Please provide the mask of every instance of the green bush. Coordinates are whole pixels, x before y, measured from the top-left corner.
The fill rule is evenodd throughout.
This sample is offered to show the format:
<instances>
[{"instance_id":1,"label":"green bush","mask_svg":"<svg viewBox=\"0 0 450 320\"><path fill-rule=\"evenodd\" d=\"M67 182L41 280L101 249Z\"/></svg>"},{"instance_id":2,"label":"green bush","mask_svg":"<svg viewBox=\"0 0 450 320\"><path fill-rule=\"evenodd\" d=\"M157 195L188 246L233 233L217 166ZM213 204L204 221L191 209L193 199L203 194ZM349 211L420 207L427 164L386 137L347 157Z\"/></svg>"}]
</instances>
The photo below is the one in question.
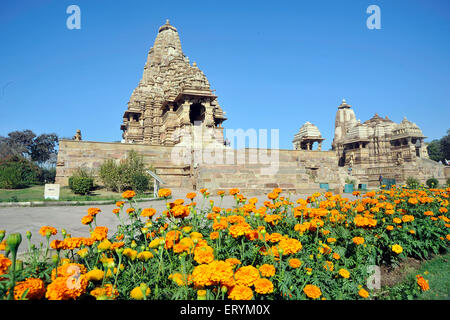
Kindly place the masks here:
<instances>
[{"instance_id":1,"label":"green bush","mask_svg":"<svg viewBox=\"0 0 450 320\"><path fill-rule=\"evenodd\" d=\"M450 186L450 178L447 178L447 179L446 183L449 188Z\"/></svg>"},{"instance_id":2,"label":"green bush","mask_svg":"<svg viewBox=\"0 0 450 320\"><path fill-rule=\"evenodd\" d=\"M39 182L38 178L40 174L41 170L37 165L26 159L21 157L16 156L1 160L0 163L0 188L9 189L13 189L24 188Z\"/></svg>"},{"instance_id":3,"label":"green bush","mask_svg":"<svg viewBox=\"0 0 450 320\"><path fill-rule=\"evenodd\" d=\"M132 189L138 193L142 193L147 190L149 189L149 185L150 179L148 175L137 173L135 173L132 177L131 181L132 183Z\"/></svg>"},{"instance_id":4,"label":"green bush","mask_svg":"<svg viewBox=\"0 0 450 320\"><path fill-rule=\"evenodd\" d=\"M122 160L118 163L111 159L107 159L100 167L99 176L102 182L107 189L114 191L121 192L125 190L130 189L141 193L149 189L150 178L146 172L146 170L143 157L133 150L128 154L126 159Z\"/></svg>"},{"instance_id":5,"label":"green bush","mask_svg":"<svg viewBox=\"0 0 450 320\"><path fill-rule=\"evenodd\" d=\"M86 169L80 168L75 171L71 177L69 177L68 182L69 188L76 194L87 195L94 187L94 178Z\"/></svg>"},{"instance_id":6,"label":"green bush","mask_svg":"<svg viewBox=\"0 0 450 320\"><path fill-rule=\"evenodd\" d=\"M410 189L414 189L418 188L420 183L419 180L413 177L408 177L406 181L407 188Z\"/></svg>"},{"instance_id":7,"label":"green bush","mask_svg":"<svg viewBox=\"0 0 450 320\"><path fill-rule=\"evenodd\" d=\"M434 178L431 178L427 179L426 183L429 188L435 188L437 187L439 183L437 179L433 177Z\"/></svg>"}]
</instances>

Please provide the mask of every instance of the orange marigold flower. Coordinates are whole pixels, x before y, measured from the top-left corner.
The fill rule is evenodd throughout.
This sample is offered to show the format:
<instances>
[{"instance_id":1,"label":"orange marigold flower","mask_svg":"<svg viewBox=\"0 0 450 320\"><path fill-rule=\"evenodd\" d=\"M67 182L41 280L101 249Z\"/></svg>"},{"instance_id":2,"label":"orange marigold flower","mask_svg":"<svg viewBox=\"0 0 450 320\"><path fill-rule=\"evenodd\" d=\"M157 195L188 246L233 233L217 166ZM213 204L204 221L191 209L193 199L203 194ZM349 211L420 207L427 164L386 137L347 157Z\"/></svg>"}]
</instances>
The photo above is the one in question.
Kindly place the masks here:
<instances>
[{"instance_id":1,"label":"orange marigold flower","mask_svg":"<svg viewBox=\"0 0 450 320\"><path fill-rule=\"evenodd\" d=\"M93 215L89 215L89 214L85 216L81 219L81 223L85 225L87 225L91 223L92 223L92 222L94 218L94 216Z\"/></svg>"},{"instance_id":2,"label":"orange marigold flower","mask_svg":"<svg viewBox=\"0 0 450 320\"><path fill-rule=\"evenodd\" d=\"M364 243L365 241L366 240L362 237L355 237L351 240L353 240L353 243L357 244L355 245L360 245Z\"/></svg>"},{"instance_id":3,"label":"orange marigold flower","mask_svg":"<svg viewBox=\"0 0 450 320\"><path fill-rule=\"evenodd\" d=\"M251 300L253 297L253 293L252 289L247 286L243 285L237 285L233 287L229 293L228 298L232 300Z\"/></svg>"},{"instance_id":4,"label":"orange marigold flower","mask_svg":"<svg viewBox=\"0 0 450 320\"><path fill-rule=\"evenodd\" d=\"M212 261L209 265L211 273L211 279L214 283L215 285L219 284L224 285L229 287L235 285L235 281L233 277L233 268L230 264L225 261L218 261L214 260L216 261Z\"/></svg>"},{"instance_id":5,"label":"orange marigold flower","mask_svg":"<svg viewBox=\"0 0 450 320\"><path fill-rule=\"evenodd\" d=\"M260 278L259 270L252 266L244 266L240 268L235 272L235 278L236 282L238 285L249 286L253 285L253 284L256 280Z\"/></svg>"},{"instance_id":6,"label":"orange marigold flower","mask_svg":"<svg viewBox=\"0 0 450 320\"><path fill-rule=\"evenodd\" d=\"M88 211L88 215L95 216L100 212L102 211L98 208L89 208Z\"/></svg>"},{"instance_id":7,"label":"orange marigold flower","mask_svg":"<svg viewBox=\"0 0 450 320\"><path fill-rule=\"evenodd\" d=\"M57 232L56 228L49 226L42 226L39 231L40 234L45 237L47 234L48 232L51 235L56 235L57 233Z\"/></svg>"},{"instance_id":8,"label":"orange marigold flower","mask_svg":"<svg viewBox=\"0 0 450 320\"><path fill-rule=\"evenodd\" d=\"M144 208L141 213L141 216L150 218L151 217L156 213L156 209L152 208Z\"/></svg>"},{"instance_id":9,"label":"orange marigold flower","mask_svg":"<svg viewBox=\"0 0 450 320\"><path fill-rule=\"evenodd\" d=\"M241 264L241 261L239 259L235 258L229 258L224 261L228 263L232 266Z\"/></svg>"},{"instance_id":10,"label":"orange marigold flower","mask_svg":"<svg viewBox=\"0 0 450 320\"><path fill-rule=\"evenodd\" d=\"M219 232L211 232L210 234L210 238L211 240L215 240L215 239L219 238Z\"/></svg>"},{"instance_id":11,"label":"orange marigold flower","mask_svg":"<svg viewBox=\"0 0 450 320\"><path fill-rule=\"evenodd\" d=\"M310 298L315 299L319 298L322 294L320 288L314 285L309 284L304 287L303 292Z\"/></svg>"},{"instance_id":12,"label":"orange marigold flower","mask_svg":"<svg viewBox=\"0 0 450 320\"><path fill-rule=\"evenodd\" d=\"M421 276L422 275L417 275L416 277L417 279L417 283L421 289L422 291L426 291L430 289L428 281Z\"/></svg>"},{"instance_id":13,"label":"orange marigold flower","mask_svg":"<svg viewBox=\"0 0 450 320\"><path fill-rule=\"evenodd\" d=\"M288 262L290 267L295 269L300 267L302 263L299 259L293 258L291 260L290 258Z\"/></svg>"},{"instance_id":14,"label":"orange marigold flower","mask_svg":"<svg viewBox=\"0 0 450 320\"><path fill-rule=\"evenodd\" d=\"M168 198L172 193L170 189L165 188L158 190L158 197Z\"/></svg>"},{"instance_id":15,"label":"orange marigold flower","mask_svg":"<svg viewBox=\"0 0 450 320\"><path fill-rule=\"evenodd\" d=\"M324 269L329 271L333 271L334 270L334 266L333 262L329 261L326 261L324 265Z\"/></svg>"},{"instance_id":16,"label":"orange marigold flower","mask_svg":"<svg viewBox=\"0 0 450 320\"><path fill-rule=\"evenodd\" d=\"M209 246L201 246L203 247L198 247L194 249L194 260L198 263L200 264L205 263L209 263L213 261L214 259L213 248Z\"/></svg>"},{"instance_id":17,"label":"orange marigold flower","mask_svg":"<svg viewBox=\"0 0 450 320\"><path fill-rule=\"evenodd\" d=\"M117 201L116 204L117 207L120 207L124 205L126 203L123 201Z\"/></svg>"},{"instance_id":18,"label":"orange marigold flower","mask_svg":"<svg viewBox=\"0 0 450 320\"><path fill-rule=\"evenodd\" d=\"M290 238L292 239L284 239L279 242L278 246L278 250L283 250L283 255L287 255L296 253L300 250L302 249L302 245L300 241L296 239Z\"/></svg>"},{"instance_id":19,"label":"orange marigold flower","mask_svg":"<svg viewBox=\"0 0 450 320\"><path fill-rule=\"evenodd\" d=\"M340 255L337 253L333 253L332 257L337 260L341 259L340 258Z\"/></svg>"},{"instance_id":20,"label":"orange marigold flower","mask_svg":"<svg viewBox=\"0 0 450 320\"><path fill-rule=\"evenodd\" d=\"M10 259L5 257L3 254L0 254L0 275L6 274L9 267L12 263ZM1 276L0 279L2 279Z\"/></svg>"},{"instance_id":21,"label":"orange marigold flower","mask_svg":"<svg viewBox=\"0 0 450 320\"><path fill-rule=\"evenodd\" d=\"M225 192L226 191L220 190L218 192L217 190L217 195L222 196L224 196Z\"/></svg>"},{"instance_id":22,"label":"orange marigold flower","mask_svg":"<svg viewBox=\"0 0 450 320\"><path fill-rule=\"evenodd\" d=\"M233 188L229 190L229 194L233 196L239 193L241 191L237 188Z\"/></svg>"},{"instance_id":23,"label":"orange marigold flower","mask_svg":"<svg viewBox=\"0 0 450 320\"><path fill-rule=\"evenodd\" d=\"M369 292L362 288L358 291L359 296L363 297L364 298L368 298L369 296Z\"/></svg>"},{"instance_id":24,"label":"orange marigold flower","mask_svg":"<svg viewBox=\"0 0 450 320\"><path fill-rule=\"evenodd\" d=\"M130 190L127 190L122 193L122 198L127 199L133 199L131 198L135 197L136 193L134 191Z\"/></svg>"},{"instance_id":25,"label":"orange marigold flower","mask_svg":"<svg viewBox=\"0 0 450 320\"><path fill-rule=\"evenodd\" d=\"M207 264L202 264L195 267L192 273L192 280L195 286L200 287L208 286L213 284L213 282L211 279L211 275L212 275L210 266Z\"/></svg>"},{"instance_id":26,"label":"orange marigold flower","mask_svg":"<svg viewBox=\"0 0 450 320\"><path fill-rule=\"evenodd\" d=\"M192 192L190 192L186 194L186 198L190 199L191 200L195 198L196 197L196 193Z\"/></svg>"},{"instance_id":27,"label":"orange marigold flower","mask_svg":"<svg viewBox=\"0 0 450 320\"><path fill-rule=\"evenodd\" d=\"M22 297L30 300L38 300L43 298L45 294L46 290L45 286L44 281L38 278L27 278L25 281L17 282L14 289L14 299L19 301ZM28 290L27 294L23 297L26 290Z\"/></svg>"},{"instance_id":28,"label":"orange marigold flower","mask_svg":"<svg viewBox=\"0 0 450 320\"><path fill-rule=\"evenodd\" d=\"M102 297L105 297L109 299L115 299L117 298L119 294L118 290L114 289L113 285L111 284L107 284L102 287L97 287L93 289L90 293L90 294L98 299Z\"/></svg>"},{"instance_id":29,"label":"orange marigold flower","mask_svg":"<svg viewBox=\"0 0 450 320\"><path fill-rule=\"evenodd\" d=\"M58 250L63 249L64 245L64 242L61 240L54 240L50 243L50 247L53 249Z\"/></svg>"},{"instance_id":30,"label":"orange marigold flower","mask_svg":"<svg viewBox=\"0 0 450 320\"><path fill-rule=\"evenodd\" d=\"M100 227L96 227L91 234L91 238L95 240L96 241L101 241L107 238L108 228L104 226L98 226Z\"/></svg>"},{"instance_id":31,"label":"orange marigold flower","mask_svg":"<svg viewBox=\"0 0 450 320\"><path fill-rule=\"evenodd\" d=\"M276 270L274 266L272 265L267 264L263 264L263 265L259 267L259 270L262 276L265 277L271 277L275 275Z\"/></svg>"},{"instance_id":32,"label":"orange marigold flower","mask_svg":"<svg viewBox=\"0 0 450 320\"><path fill-rule=\"evenodd\" d=\"M120 212L120 208L115 208L111 211L115 214L119 214Z\"/></svg>"},{"instance_id":33,"label":"orange marigold flower","mask_svg":"<svg viewBox=\"0 0 450 320\"><path fill-rule=\"evenodd\" d=\"M255 291L256 292L260 294L265 294L272 293L274 290L273 283L269 280L265 278L259 278L261 279L257 279L254 283Z\"/></svg>"}]
</instances>

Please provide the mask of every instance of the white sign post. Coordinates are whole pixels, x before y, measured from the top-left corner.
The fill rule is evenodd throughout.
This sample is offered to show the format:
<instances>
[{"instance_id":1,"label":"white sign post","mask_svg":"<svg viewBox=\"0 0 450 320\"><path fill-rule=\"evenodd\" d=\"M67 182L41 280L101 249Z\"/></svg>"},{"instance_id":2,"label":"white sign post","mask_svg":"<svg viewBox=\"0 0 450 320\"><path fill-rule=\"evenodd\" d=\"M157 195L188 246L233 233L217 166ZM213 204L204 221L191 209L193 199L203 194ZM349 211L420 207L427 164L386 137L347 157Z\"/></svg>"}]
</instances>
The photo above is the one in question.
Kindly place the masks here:
<instances>
[{"instance_id":1,"label":"white sign post","mask_svg":"<svg viewBox=\"0 0 450 320\"><path fill-rule=\"evenodd\" d=\"M149 170L147 170L147 172L152 178L153 176L154 182L154 197L156 198L158 197L158 193L160 185L164 183L164 181L155 173Z\"/></svg>"},{"instance_id":2,"label":"white sign post","mask_svg":"<svg viewBox=\"0 0 450 320\"><path fill-rule=\"evenodd\" d=\"M45 199L59 200L60 192L60 185L58 184L45 184L44 196L44 200Z\"/></svg>"}]
</instances>

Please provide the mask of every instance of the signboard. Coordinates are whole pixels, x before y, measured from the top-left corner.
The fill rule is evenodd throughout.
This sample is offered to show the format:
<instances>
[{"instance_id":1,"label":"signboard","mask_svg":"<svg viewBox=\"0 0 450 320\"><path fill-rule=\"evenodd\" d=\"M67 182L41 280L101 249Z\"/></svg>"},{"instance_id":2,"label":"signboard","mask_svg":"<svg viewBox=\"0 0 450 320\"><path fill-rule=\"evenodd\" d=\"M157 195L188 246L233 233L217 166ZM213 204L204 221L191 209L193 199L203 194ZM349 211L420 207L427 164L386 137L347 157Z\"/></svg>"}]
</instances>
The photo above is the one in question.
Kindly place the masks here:
<instances>
[{"instance_id":1,"label":"signboard","mask_svg":"<svg viewBox=\"0 0 450 320\"><path fill-rule=\"evenodd\" d=\"M58 184L45 184L44 196L44 200L45 199L59 200L60 190L60 185Z\"/></svg>"}]
</instances>

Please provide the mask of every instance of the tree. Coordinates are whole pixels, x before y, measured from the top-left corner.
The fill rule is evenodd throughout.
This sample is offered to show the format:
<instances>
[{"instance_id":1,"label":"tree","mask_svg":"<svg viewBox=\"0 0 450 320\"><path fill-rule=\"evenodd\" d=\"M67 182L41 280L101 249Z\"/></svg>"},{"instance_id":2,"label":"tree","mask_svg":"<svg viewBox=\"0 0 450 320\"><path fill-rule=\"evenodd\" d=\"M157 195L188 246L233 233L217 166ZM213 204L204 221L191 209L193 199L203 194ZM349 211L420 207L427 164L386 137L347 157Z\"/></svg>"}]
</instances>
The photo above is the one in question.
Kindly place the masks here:
<instances>
[{"instance_id":1,"label":"tree","mask_svg":"<svg viewBox=\"0 0 450 320\"><path fill-rule=\"evenodd\" d=\"M50 159L55 159L52 156L56 154L56 149L58 142L58 136L54 133L46 134L42 134L36 137L36 135L29 129L21 131L15 131L8 133L8 137L0 137L0 156L2 159L13 156L19 156L36 162L42 164Z\"/></svg>"},{"instance_id":2,"label":"tree","mask_svg":"<svg viewBox=\"0 0 450 320\"><path fill-rule=\"evenodd\" d=\"M58 142L58 138L56 134L52 133L53 134L42 134L35 138L32 145L30 149L31 153L31 159L39 163L43 163L50 159L52 154L56 154L56 146Z\"/></svg>"},{"instance_id":3,"label":"tree","mask_svg":"<svg viewBox=\"0 0 450 320\"><path fill-rule=\"evenodd\" d=\"M441 138L440 142L441 146L441 151L443 155L443 159L445 159L450 160L450 129L447 130L447 135Z\"/></svg>"},{"instance_id":4,"label":"tree","mask_svg":"<svg viewBox=\"0 0 450 320\"><path fill-rule=\"evenodd\" d=\"M437 162L443 160L443 154L441 148L441 141L436 139L435 139L428 144L427 149L430 159L431 159Z\"/></svg>"}]
</instances>

